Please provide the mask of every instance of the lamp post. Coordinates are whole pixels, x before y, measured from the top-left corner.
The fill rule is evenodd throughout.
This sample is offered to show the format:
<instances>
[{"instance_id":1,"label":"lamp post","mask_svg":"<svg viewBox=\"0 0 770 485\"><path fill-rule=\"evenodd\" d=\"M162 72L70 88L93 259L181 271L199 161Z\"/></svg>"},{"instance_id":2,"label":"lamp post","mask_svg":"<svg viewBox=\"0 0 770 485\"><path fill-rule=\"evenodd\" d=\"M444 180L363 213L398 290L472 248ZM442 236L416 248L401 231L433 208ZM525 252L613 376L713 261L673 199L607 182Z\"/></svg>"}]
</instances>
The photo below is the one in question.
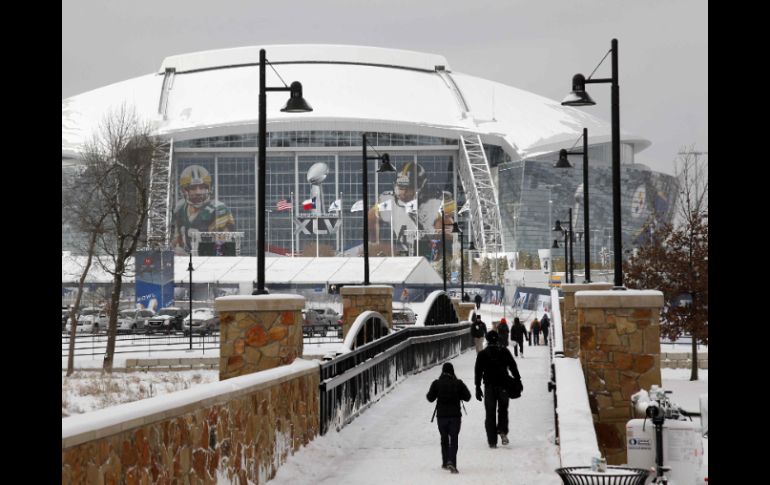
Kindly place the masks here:
<instances>
[{"instance_id":1,"label":"lamp post","mask_svg":"<svg viewBox=\"0 0 770 485\"><path fill-rule=\"evenodd\" d=\"M290 97L286 104L281 110L283 112L296 113L309 112L313 110L302 96L302 86L300 82L294 81L290 86L276 87L266 87L265 77L266 60L265 49L260 49L259 80L259 103L258 144L258 200L259 206L257 210L257 286L253 291L252 295L266 294L265 285L265 219L266 197L266 92L271 91L290 91Z\"/></svg>"},{"instance_id":2,"label":"lamp post","mask_svg":"<svg viewBox=\"0 0 770 485\"><path fill-rule=\"evenodd\" d=\"M390 156L386 153L375 156L367 156L367 138L366 133L362 133L362 161L363 183L363 236L364 258L364 285L368 286L370 284L369 279L369 250L368 245L369 241L368 226L368 160L380 160L381 164L377 171L378 173L389 172L396 172L395 168L390 163Z\"/></svg>"},{"instance_id":3,"label":"lamp post","mask_svg":"<svg viewBox=\"0 0 770 485\"><path fill-rule=\"evenodd\" d=\"M442 256L442 271L443 291L446 292L446 256L445 233L445 224L444 217L443 200L442 205L440 212L441 216L441 226Z\"/></svg>"},{"instance_id":4,"label":"lamp post","mask_svg":"<svg viewBox=\"0 0 770 485\"><path fill-rule=\"evenodd\" d=\"M548 212L549 217L548 222L548 226L549 230L552 230L552 202L553 204L552 195L552 189L556 187L560 187L562 184L551 184L543 186L548 189L548 205L549 203ZM515 226L515 219L514 224Z\"/></svg>"},{"instance_id":5,"label":"lamp post","mask_svg":"<svg viewBox=\"0 0 770 485\"><path fill-rule=\"evenodd\" d=\"M193 308L193 301L192 278L192 272L194 271L192 261L192 249L189 253L189 263L188 267L189 277L189 304L190 336L190 350L192 350L192 343L193 339L192 336L193 322L192 318Z\"/></svg>"},{"instance_id":6,"label":"lamp post","mask_svg":"<svg viewBox=\"0 0 770 485\"><path fill-rule=\"evenodd\" d=\"M554 232L560 232L563 234L565 241L565 278L567 283L574 283L574 258L572 253L573 241L572 218L572 208L568 208L569 220L569 225L567 229L562 227L560 220L557 220L553 229ZM558 243L555 239L552 248L553 249L558 249Z\"/></svg>"},{"instance_id":7,"label":"lamp post","mask_svg":"<svg viewBox=\"0 0 770 485\"><path fill-rule=\"evenodd\" d=\"M560 104L567 106L591 106L596 104L585 90L585 84L594 83L611 83L611 115L612 183L613 217L614 279L614 289L623 289L622 257L621 205L620 184L620 142L619 109L618 60L618 39L611 39L611 78L595 79L587 79L581 74L574 75L572 81L572 91Z\"/></svg>"},{"instance_id":8,"label":"lamp post","mask_svg":"<svg viewBox=\"0 0 770 485\"><path fill-rule=\"evenodd\" d=\"M464 235L460 229L458 222L454 222L452 232L454 234L458 234L458 238L460 242L460 246L461 264L460 279L461 285L461 296L460 294L461 301L464 301L465 292L464 289ZM469 251L475 251L475 247L471 239L469 247Z\"/></svg>"},{"instance_id":9,"label":"lamp post","mask_svg":"<svg viewBox=\"0 0 770 485\"><path fill-rule=\"evenodd\" d=\"M583 161L583 210L584 232L585 236L584 241L584 258L585 272L584 283L590 283L590 238L586 235L590 234L589 229L589 215L588 162L588 141L587 143L588 131L585 127L581 136L583 140L583 151L569 151L565 149L560 150L559 155L559 159L555 167L560 168L571 168L566 155L582 155Z\"/></svg>"}]
</instances>

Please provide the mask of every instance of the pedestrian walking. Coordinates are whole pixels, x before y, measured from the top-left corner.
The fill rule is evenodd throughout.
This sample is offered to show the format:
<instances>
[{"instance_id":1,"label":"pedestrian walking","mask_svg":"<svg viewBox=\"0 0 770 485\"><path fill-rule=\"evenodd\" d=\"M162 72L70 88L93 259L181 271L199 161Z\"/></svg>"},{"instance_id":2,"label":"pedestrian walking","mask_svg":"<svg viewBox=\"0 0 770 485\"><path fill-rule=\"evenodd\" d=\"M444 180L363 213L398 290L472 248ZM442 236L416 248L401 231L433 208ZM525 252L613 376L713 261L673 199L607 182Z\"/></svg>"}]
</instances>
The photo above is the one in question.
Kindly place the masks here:
<instances>
[{"instance_id":1,"label":"pedestrian walking","mask_svg":"<svg viewBox=\"0 0 770 485\"><path fill-rule=\"evenodd\" d=\"M476 294L474 301L476 305L477 310L480 310L480 306L482 301L482 298L480 294Z\"/></svg>"},{"instance_id":2,"label":"pedestrian walking","mask_svg":"<svg viewBox=\"0 0 770 485\"><path fill-rule=\"evenodd\" d=\"M474 315L474 321L471 327L471 333L474 340L476 350L477 354L483 350L483 344L487 331L486 326L482 320L480 315Z\"/></svg>"},{"instance_id":3,"label":"pedestrian walking","mask_svg":"<svg viewBox=\"0 0 770 485\"><path fill-rule=\"evenodd\" d=\"M550 321L547 313L544 313L540 323L541 329L543 336L544 345L548 345L548 340L550 324Z\"/></svg>"},{"instance_id":4,"label":"pedestrian walking","mask_svg":"<svg viewBox=\"0 0 770 485\"><path fill-rule=\"evenodd\" d=\"M485 421L485 430L490 448L496 448L499 434L502 445L507 445L509 441L508 436L508 411L509 397L506 385L509 370L512 377L520 382L521 378L513 357L508 349L497 345L499 337L496 331L489 331L486 337L489 344L483 351L477 354L474 372L474 378L476 390L476 399L480 401L484 400L486 414ZM481 386L484 382L484 391L482 392Z\"/></svg>"},{"instance_id":5,"label":"pedestrian walking","mask_svg":"<svg viewBox=\"0 0 770 485\"><path fill-rule=\"evenodd\" d=\"M504 347L508 347L509 341L509 328L506 320L504 316L500 321L498 325L497 330L499 337L500 346Z\"/></svg>"},{"instance_id":6,"label":"pedestrian walking","mask_svg":"<svg viewBox=\"0 0 770 485\"><path fill-rule=\"evenodd\" d=\"M514 355L518 357L519 353L520 352L523 359L523 342L524 338L527 333L526 327L522 324L518 317L515 317L510 331L511 335L511 339L514 344Z\"/></svg>"},{"instance_id":7,"label":"pedestrian walking","mask_svg":"<svg viewBox=\"0 0 770 485\"><path fill-rule=\"evenodd\" d=\"M539 341L539 337L541 328L539 320L535 317L531 323L530 327L530 331L532 335L532 345L540 345Z\"/></svg>"},{"instance_id":8,"label":"pedestrian walking","mask_svg":"<svg viewBox=\"0 0 770 485\"><path fill-rule=\"evenodd\" d=\"M441 376L433 381L426 397L429 402L437 401L434 413L436 418L441 441L442 468L450 470L454 474L458 473L457 463L458 440L462 417L460 408L461 400L469 401L471 397L470 391L461 379L456 378L452 364L448 362L443 364Z\"/></svg>"}]
</instances>

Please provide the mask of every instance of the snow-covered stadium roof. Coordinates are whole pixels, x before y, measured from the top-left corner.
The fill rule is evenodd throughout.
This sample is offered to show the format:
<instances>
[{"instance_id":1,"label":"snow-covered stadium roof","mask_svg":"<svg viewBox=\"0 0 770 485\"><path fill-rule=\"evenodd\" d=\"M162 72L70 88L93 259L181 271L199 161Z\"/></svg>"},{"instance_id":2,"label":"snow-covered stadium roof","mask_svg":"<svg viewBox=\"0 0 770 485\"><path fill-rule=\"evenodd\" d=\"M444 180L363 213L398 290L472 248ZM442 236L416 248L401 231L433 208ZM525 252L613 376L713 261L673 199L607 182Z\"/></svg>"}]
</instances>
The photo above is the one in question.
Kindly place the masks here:
<instances>
[{"instance_id":1,"label":"snow-covered stadium roof","mask_svg":"<svg viewBox=\"0 0 770 485\"><path fill-rule=\"evenodd\" d=\"M287 93L268 93L267 109L268 131L326 130L400 132L449 137L467 133L478 133L484 142L500 145L515 159L553 151L575 141L587 127L591 144L610 142L610 124L579 109L561 106L559 102L500 83L453 71L443 56L419 52L371 47L336 45L264 45L267 58L286 82L301 81L305 99L313 106L313 112L297 114L279 112L288 97ZM96 129L107 110L123 103L135 106L139 115L154 122L160 134L172 135L176 140L256 132L258 124L259 46L199 52L172 56L165 59L157 72L110 85L62 100L62 152L66 157L75 154ZM650 145L649 141L622 133L622 141L633 144L636 152ZM175 69L165 102L161 102L166 69ZM272 68L266 72L268 87L284 85Z\"/></svg>"},{"instance_id":2,"label":"snow-covered stadium roof","mask_svg":"<svg viewBox=\"0 0 770 485\"><path fill-rule=\"evenodd\" d=\"M301 257L272 257L265 260L265 272L266 284L320 284L363 283L363 257L325 257L321 258ZM370 257L370 281L374 284L441 284L443 280L424 257ZM256 257L193 257L193 283L219 283L224 284L251 283L256 277ZM64 254L62 258L62 283L70 285L77 283L86 257ZM189 282L187 269L189 258L185 256L175 256L174 261L174 282L179 283ZM93 265L87 279L87 283L108 283L112 281L112 277L97 265ZM134 276L123 278L126 283L134 283ZM133 274L133 260L128 267L128 274Z\"/></svg>"}]
</instances>

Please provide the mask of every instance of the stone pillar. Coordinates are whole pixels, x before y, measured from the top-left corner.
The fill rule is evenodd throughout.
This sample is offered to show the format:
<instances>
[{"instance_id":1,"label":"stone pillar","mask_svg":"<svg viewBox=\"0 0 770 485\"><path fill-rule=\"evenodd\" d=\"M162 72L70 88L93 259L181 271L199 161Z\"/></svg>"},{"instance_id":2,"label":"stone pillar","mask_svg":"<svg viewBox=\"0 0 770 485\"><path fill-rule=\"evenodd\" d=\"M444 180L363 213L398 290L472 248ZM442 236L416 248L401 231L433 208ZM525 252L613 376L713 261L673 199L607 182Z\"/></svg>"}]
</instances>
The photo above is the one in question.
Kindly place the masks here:
<instances>
[{"instance_id":1,"label":"stone pillar","mask_svg":"<svg viewBox=\"0 0 770 485\"><path fill-rule=\"evenodd\" d=\"M611 290L607 291L581 291L574 294L580 343L580 358L586 379L590 405L600 450L610 464L622 464L627 461L625 427L628 420L632 418L629 396L642 389L647 389L653 384L661 385L659 316L664 301L662 292L651 290Z\"/></svg>"},{"instance_id":2,"label":"stone pillar","mask_svg":"<svg viewBox=\"0 0 770 485\"><path fill-rule=\"evenodd\" d=\"M460 311L459 309L458 316L460 321L469 321L471 316L475 309L475 304L470 302L460 302L459 305Z\"/></svg>"},{"instance_id":3,"label":"stone pillar","mask_svg":"<svg viewBox=\"0 0 770 485\"><path fill-rule=\"evenodd\" d=\"M343 286L340 290L343 302L343 339L346 337L350 328L360 314L366 311L375 311L380 313L385 319L389 328L392 329L393 323L392 311L393 293L393 287L388 285L370 285L368 286Z\"/></svg>"},{"instance_id":4,"label":"stone pillar","mask_svg":"<svg viewBox=\"0 0 770 485\"><path fill-rule=\"evenodd\" d=\"M564 352L564 356L570 358L579 358L580 343L577 320L577 311L575 304L574 296L577 291L597 290L598 291L611 289L613 285L609 283L588 283L584 284L561 284L563 299L561 302L562 329Z\"/></svg>"},{"instance_id":5,"label":"stone pillar","mask_svg":"<svg viewBox=\"0 0 770 485\"><path fill-rule=\"evenodd\" d=\"M285 294L238 296L226 296L215 299L215 307L220 316L220 380L238 376L289 364L303 355L302 317L301 312L305 305L305 298L299 295Z\"/></svg>"}]
</instances>

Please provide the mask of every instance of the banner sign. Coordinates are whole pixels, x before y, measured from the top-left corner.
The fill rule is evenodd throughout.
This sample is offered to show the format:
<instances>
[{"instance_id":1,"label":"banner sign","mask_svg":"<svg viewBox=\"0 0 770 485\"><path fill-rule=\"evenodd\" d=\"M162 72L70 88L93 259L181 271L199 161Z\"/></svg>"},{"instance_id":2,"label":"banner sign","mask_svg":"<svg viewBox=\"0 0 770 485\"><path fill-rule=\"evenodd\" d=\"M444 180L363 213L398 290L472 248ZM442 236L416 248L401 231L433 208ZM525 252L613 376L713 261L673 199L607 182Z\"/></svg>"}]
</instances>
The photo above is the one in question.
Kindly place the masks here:
<instances>
[{"instance_id":1,"label":"banner sign","mask_svg":"<svg viewBox=\"0 0 770 485\"><path fill-rule=\"evenodd\" d=\"M342 219L336 216L320 215L319 216L309 217L299 217L294 219L294 235L299 234L312 235L316 234L321 235L332 234L336 234L339 230L342 224Z\"/></svg>"},{"instance_id":2,"label":"banner sign","mask_svg":"<svg viewBox=\"0 0 770 485\"><path fill-rule=\"evenodd\" d=\"M135 285L135 296L137 308L145 308L157 311L161 308L173 305L174 299L174 252L170 250L140 250L135 252L135 268L136 272Z\"/></svg>"}]
</instances>

